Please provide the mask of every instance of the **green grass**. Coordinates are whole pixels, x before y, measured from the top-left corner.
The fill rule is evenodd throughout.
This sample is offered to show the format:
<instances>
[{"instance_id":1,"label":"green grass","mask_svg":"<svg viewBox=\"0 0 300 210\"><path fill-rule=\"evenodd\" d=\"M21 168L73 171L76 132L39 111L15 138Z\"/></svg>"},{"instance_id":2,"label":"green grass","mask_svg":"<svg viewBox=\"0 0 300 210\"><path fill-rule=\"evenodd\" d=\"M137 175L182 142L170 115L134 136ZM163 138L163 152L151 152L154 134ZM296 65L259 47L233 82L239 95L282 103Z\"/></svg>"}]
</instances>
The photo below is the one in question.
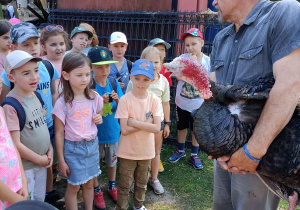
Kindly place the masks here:
<instances>
[{"instance_id":1,"label":"green grass","mask_svg":"<svg viewBox=\"0 0 300 210\"><path fill-rule=\"evenodd\" d=\"M204 170L195 170L189 163L190 154L188 151L186 157L181 159L176 163L170 163L167 161L176 149L163 146L161 156L165 171L159 174L159 178L167 193L163 195L158 196L153 193L151 186L148 185L148 189L146 195L145 206L150 210L181 210L179 209L188 210L192 209L199 210L212 210L213 194L213 161L208 159L206 154L201 154L199 155L204 167ZM106 209L114 209L116 206L111 200L106 192L108 179L106 167L102 162L101 167L102 173L99 179L99 182L103 192L107 207ZM285 201L281 201L278 209L283 210L288 209L288 203ZM132 193L130 193L129 200L129 208L131 209L133 204L132 201ZM117 173L117 183L118 181L118 171Z\"/></svg>"}]
</instances>

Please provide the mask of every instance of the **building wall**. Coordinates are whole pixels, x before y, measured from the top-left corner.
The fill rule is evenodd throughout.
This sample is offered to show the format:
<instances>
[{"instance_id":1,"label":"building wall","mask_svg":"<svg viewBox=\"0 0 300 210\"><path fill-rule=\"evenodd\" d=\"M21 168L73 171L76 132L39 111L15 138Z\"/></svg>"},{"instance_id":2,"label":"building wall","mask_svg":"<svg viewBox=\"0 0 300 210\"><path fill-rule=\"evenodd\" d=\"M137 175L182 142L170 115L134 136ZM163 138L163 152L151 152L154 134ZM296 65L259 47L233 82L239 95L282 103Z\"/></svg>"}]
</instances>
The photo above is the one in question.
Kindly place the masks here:
<instances>
[{"instance_id":1,"label":"building wall","mask_svg":"<svg viewBox=\"0 0 300 210\"><path fill-rule=\"evenodd\" d=\"M100 10L104 10L137 11L171 11L172 4L172 0L153 0L149 1L137 0L108 0L110 1L104 0L83 0L85 1L79 0L65 0L61 1L58 1L58 8L61 9L67 9Z\"/></svg>"}]
</instances>

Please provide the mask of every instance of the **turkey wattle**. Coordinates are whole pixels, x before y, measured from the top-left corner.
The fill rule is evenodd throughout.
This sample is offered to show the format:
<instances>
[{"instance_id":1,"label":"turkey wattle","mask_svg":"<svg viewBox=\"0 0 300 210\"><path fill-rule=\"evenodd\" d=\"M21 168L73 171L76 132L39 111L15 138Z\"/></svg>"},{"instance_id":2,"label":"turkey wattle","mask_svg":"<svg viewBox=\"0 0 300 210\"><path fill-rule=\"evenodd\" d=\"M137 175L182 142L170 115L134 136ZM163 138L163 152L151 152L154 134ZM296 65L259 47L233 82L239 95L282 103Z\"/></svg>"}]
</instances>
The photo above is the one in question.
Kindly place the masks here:
<instances>
[{"instance_id":1,"label":"turkey wattle","mask_svg":"<svg viewBox=\"0 0 300 210\"><path fill-rule=\"evenodd\" d=\"M194 112L194 134L200 146L207 154L217 158L223 156L230 156L247 142L252 134L257 121L260 115L275 81L272 75L267 75L263 78L259 78L255 81L248 84L236 86L211 83L212 98L209 97L209 85L207 74L203 73L203 67L195 62L190 59L177 58L166 66L169 71L183 80L197 87L199 92L206 93L207 98L199 109ZM299 103L290 121L274 140L270 146L266 154L262 159L257 169L258 175L263 179L264 183L283 199L288 200L294 195L297 204L298 195L300 191L300 129ZM191 64L188 62L192 62L193 74L198 74L198 76L185 73ZM203 82L203 84L197 84L197 82ZM201 80L194 78L201 78Z\"/></svg>"}]
</instances>

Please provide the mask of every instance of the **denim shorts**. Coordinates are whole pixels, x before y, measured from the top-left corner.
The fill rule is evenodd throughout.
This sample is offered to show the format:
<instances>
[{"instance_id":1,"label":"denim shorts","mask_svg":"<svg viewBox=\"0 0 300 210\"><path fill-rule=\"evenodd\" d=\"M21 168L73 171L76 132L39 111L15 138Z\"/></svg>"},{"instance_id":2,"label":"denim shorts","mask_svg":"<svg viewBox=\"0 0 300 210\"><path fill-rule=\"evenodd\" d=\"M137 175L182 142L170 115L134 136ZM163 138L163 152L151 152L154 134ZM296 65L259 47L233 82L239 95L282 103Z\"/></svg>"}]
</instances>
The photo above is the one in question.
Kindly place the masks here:
<instances>
[{"instance_id":1,"label":"denim shorts","mask_svg":"<svg viewBox=\"0 0 300 210\"><path fill-rule=\"evenodd\" d=\"M74 185L79 185L87 183L90 180L97 176L101 173L99 165L99 150L98 139L97 137L94 139L89 141L83 140L78 142L76 141L70 141L65 139L64 144L64 155L65 161L70 169L70 173L67 178L68 183ZM65 178L61 174L60 177Z\"/></svg>"}]
</instances>

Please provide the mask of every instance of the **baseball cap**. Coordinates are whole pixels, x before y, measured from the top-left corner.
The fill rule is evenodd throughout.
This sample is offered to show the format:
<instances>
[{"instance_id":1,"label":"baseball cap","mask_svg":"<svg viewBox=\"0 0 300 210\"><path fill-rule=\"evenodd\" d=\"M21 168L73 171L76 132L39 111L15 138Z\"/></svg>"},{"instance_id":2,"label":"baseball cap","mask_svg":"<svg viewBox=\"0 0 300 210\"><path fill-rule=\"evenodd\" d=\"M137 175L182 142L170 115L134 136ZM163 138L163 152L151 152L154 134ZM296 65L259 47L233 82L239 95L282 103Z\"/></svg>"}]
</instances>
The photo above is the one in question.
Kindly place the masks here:
<instances>
[{"instance_id":1,"label":"baseball cap","mask_svg":"<svg viewBox=\"0 0 300 210\"><path fill-rule=\"evenodd\" d=\"M131 71L131 75L134 76L138 75L142 75L146 76L152 80L154 77L154 68L153 64L149 61L145 59L140 59L136 61L135 61L132 67Z\"/></svg>"},{"instance_id":2,"label":"baseball cap","mask_svg":"<svg viewBox=\"0 0 300 210\"><path fill-rule=\"evenodd\" d=\"M166 48L167 49L168 49L172 46L170 44L159 38L154 38L156 39L153 39L150 41L148 46L154 46L158 44L163 44Z\"/></svg>"},{"instance_id":3,"label":"baseball cap","mask_svg":"<svg viewBox=\"0 0 300 210\"><path fill-rule=\"evenodd\" d=\"M10 31L10 37L11 43L15 43L16 42L21 44L28 40L29 39L35 37L39 38L40 37L37 29L32 23L26 22L23 22L13 25Z\"/></svg>"},{"instance_id":4,"label":"baseball cap","mask_svg":"<svg viewBox=\"0 0 300 210\"><path fill-rule=\"evenodd\" d=\"M93 65L103 65L108 64L117 63L120 61L114 61L111 56L110 53L109 49L105 47L99 46L95 46L90 49L87 55L88 57L91 61Z\"/></svg>"},{"instance_id":5,"label":"baseball cap","mask_svg":"<svg viewBox=\"0 0 300 210\"><path fill-rule=\"evenodd\" d=\"M199 30L200 29L194 28L189 29L187 32L186 32L181 35L180 39L183 40L184 40L186 36L190 34L191 35L195 36L196 37L201 37L199 38L203 39L203 35L202 34Z\"/></svg>"},{"instance_id":6,"label":"baseball cap","mask_svg":"<svg viewBox=\"0 0 300 210\"><path fill-rule=\"evenodd\" d=\"M13 51L7 55L4 63L4 67L7 74L11 72L11 70L18 68L22 66L28 62L32 60L37 61L41 61L42 59L38 57L34 57L28 53L24 51L18 50L14 50L16 51Z\"/></svg>"},{"instance_id":7,"label":"baseball cap","mask_svg":"<svg viewBox=\"0 0 300 210\"><path fill-rule=\"evenodd\" d=\"M121 42L122 43L128 44L127 41L126 35L124 33L120 32L113 32L110 37L110 44L113 44Z\"/></svg>"},{"instance_id":8,"label":"baseball cap","mask_svg":"<svg viewBox=\"0 0 300 210\"><path fill-rule=\"evenodd\" d=\"M86 28L80 27L75 27L72 31L70 35L70 38L72 38L75 34L80 33L87 33L88 34L88 38L89 38L93 37L93 33L91 31L84 29Z\"/></svg>"}]
</instances>

